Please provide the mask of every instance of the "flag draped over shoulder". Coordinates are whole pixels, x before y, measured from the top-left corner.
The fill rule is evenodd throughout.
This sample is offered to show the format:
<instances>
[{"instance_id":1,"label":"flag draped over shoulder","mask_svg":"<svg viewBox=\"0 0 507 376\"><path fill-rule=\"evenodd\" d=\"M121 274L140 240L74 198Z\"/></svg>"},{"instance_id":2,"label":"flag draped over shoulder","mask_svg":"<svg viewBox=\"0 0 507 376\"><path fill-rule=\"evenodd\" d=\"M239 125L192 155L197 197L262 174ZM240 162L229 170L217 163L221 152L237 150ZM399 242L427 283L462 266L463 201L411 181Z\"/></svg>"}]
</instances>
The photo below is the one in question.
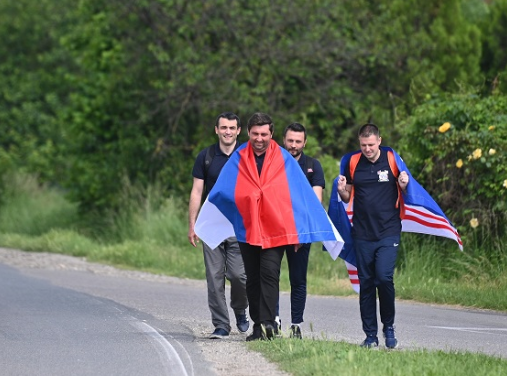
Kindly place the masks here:
<instances>
[{"instance_id":1,"label":"flag draped over shoulder","mask_svg":"<svg viewBox=\"0 0 507 376\"><path fill-rule=\"evenodd\" d=\"M424 188L414 179L403 160L391 147L381 147L382 152L392 152L399 172L406 171L410 179L406 189L406 194L402 193L400 197L400 214L402 226L402 232L412 232L445 237L455 240L462 251L463 247L462 241L457 231L438 205ZM359 291L359 282L357 274L354 246L351 234L351 223L353 215L353 204L346 204L341 201L337 191L338 177L333 183L328 213L332 221L344 239L345 243L340 256L345 261L351 282L354 290ZM343 157L340 164L340 174L345 176L345 170L352 155L361 153L361 150L348 154Z\"/></svg>"},{"instance_id":2,"label":"flag draped over shoulder","mask_svg":"<svg viewBox=\"0 0 507 376\"><path fill-rule=\"evenodd\" d=\"M235 236L240 241L264 248L270 248L279 246L322 241L333 259L337 258L343 246L343 240L316 196L297 162L292 155L278 145L272 139L264 159L261 175L258 174L256 162L250 142L242 145L234 152L223 168L217 181L200 211L195 227L196 234L210 247L215 249L226 237Z\"/></svg>"}]
</instances>

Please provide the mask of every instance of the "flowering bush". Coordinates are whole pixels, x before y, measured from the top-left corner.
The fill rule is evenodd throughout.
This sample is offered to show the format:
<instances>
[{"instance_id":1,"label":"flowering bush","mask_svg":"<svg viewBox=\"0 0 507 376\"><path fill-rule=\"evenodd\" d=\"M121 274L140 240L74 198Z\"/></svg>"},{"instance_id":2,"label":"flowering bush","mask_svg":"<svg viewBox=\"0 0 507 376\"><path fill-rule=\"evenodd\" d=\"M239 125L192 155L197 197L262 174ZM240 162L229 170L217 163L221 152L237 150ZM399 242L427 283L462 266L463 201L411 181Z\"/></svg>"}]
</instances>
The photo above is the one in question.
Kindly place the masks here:
<instances>
[{"instance_id":1,"label":"flowering bush","mask_svg":"<svg viewBox=\"0 0 507 376\"><path fill-rule=\"evenodd\" d=\"M407 163L413 175L432 195L452 220L462 229L469 229L484 226L501 236L505 235L507 203L507 159L505 151L507 151L507 96L498 95L482 98L477 95L459 95L434 96L416 109L413 115L398 125L401 136L400 153Z\"/></svg>"}]
</instances>

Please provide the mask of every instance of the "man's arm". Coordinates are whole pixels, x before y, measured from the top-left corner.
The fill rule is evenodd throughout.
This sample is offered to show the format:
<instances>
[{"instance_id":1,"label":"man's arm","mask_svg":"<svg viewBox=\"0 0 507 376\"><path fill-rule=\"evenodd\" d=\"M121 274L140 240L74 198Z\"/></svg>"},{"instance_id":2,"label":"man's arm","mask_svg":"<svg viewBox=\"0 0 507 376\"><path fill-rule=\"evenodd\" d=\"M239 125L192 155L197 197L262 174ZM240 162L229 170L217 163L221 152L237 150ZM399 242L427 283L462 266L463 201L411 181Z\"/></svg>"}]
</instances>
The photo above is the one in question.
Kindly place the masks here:
<instances>
[{"instance_id":1,"label":"man's arm","mask_svg":"<svg viewBox=\"0 0 507 376\"><path fill-rule=\"evenodd\" d=\"M312 188L320 202L322 203L323 187L321 186L312 186Z\"/></svg>"},{"instance_id":2,"label":"man's arm","mask_svg":"<svg viewBox=\"0 0 507 376\"><path fill-rule=\"evenodd\" d=\"M190 196L189 203L189 211L188 216L189 224L188 235L188 239L195 248L198 241L198 237L194 230L195 224L201 203L202 195L204 187L204 180L200 179L194 177L193 184Z\"/></svg>"},{"instance_id":3,"label":"man's arm","mask_svg":"<svg viewBox=\"0 0 507 376\"><path fill-rule=\"evenodd\" d=\"M320 202L322 203L323 190L325 186L325 178L323 169L321 163L317 159L313 158L313 168L314 172L309 180L310 184L311 184L312 188Z\"/></svg>"}]
</instances>

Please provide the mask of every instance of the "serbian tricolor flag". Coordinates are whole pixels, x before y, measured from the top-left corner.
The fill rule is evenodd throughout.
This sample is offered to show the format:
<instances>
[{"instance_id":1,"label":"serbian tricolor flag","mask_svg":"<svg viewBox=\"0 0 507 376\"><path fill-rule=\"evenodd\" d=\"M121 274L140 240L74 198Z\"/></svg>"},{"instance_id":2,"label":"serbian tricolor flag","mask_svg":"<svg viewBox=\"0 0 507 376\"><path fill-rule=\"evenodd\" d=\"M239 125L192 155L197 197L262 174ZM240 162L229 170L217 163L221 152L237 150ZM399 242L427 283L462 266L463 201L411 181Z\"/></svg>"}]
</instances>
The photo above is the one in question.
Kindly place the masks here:
<instances>
[{"instance_id":1,"label":"serbian tricolor flag","mask_svg":"<svg viewBox=\"0 0 507 376\"><path fill-rule=\"evenodd\" d=\"M463 245L459 233L427 191L414 179L403 160L391 147L381 147L382 152L392 153L399 172L406 171L410 179L406 189L406 194L402 192L400 196L400 215L402 219L402 232L411 232L445 237L455 240L462 251ZM338 178L336 178L333 183L328 213L335 226L343 237L345 244L339 256L345 260L350 280L355 291L359 292L359 282L357 274L354 245L351 234L353 211L353 204L342 202L337 190ZM355 154L361 153L361 150L345 155L340 162L340 174L345 176L345 169L349 164L350 157Z\"/></svg>"},{"instance_id":2,"label":"serbian tricolor flag","mask_svg":"<svg viewBox=\"0 0 507 376\"><path fill-rule=\"evenodd\" d=\"M334 260L338 257L344 242L322 206L297 162L292 155L278 145L272 139L266 152L260 177L257 169L256 160L250 142L242 145L234 152L223 168L217 181L201 209L195 225L195 232L209 247L215 248L228 237L235 236L239 242L243 242L262 247L263 249L288 245L322 241Z\"/></svg>"}]
</instances>

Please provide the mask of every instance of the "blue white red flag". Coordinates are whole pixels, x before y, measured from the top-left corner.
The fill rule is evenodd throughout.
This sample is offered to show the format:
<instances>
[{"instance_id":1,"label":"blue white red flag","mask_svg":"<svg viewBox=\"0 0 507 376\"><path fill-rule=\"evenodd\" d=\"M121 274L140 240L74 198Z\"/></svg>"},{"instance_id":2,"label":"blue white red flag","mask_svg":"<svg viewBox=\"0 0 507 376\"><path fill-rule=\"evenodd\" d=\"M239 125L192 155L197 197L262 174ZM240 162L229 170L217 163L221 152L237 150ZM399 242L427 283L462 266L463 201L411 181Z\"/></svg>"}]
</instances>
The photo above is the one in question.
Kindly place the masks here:
<instances>
[{"instance_id":1,"label":"blue white red flag","mask_svg":"<svg viewBox=\"0 0 507 376\"><path fill-rule=\"evenodd\" d=\"M406 189L406 194L402 193L400 197L400 215L402 219L402 232L411 232L445 237L455 240L462 251L463 245L459 233L427 191L414 179L405 163L393 149L388 147L381 147L382 151L393 153L399 171L406 171L410 179ZM355 291L359 292L359 282L357 274L354 245L351 234L353 211L353 202L345 204L338 195L337 189L338 177L333 183L328 213L331 219L342 236L345 242L343 249L339 256L346 262L350 280ZM340 165L340 174L345 176L345 170L352 155L362 152L357 151L343 156Z\"/></svg>"},{"instance_id":2,"label":"blue white red flag","mask_svg":"<svg viewBox=\"0 0 507 376\"><path fill-rule=\"evenodd\" d=\"M209 247L214 248L228 237L235 236L239 241L262 247L263 249L286 245L318 242L322 241L333 259L337 258L343 246L344 242L319 201L296 160L284 149L272 140L266 153L260 177L257 169L256 160L250 143L243 144L232 155L223 168L217 181L201 209L195 225L195 232Z\"/></svg>"}]
</instances>

